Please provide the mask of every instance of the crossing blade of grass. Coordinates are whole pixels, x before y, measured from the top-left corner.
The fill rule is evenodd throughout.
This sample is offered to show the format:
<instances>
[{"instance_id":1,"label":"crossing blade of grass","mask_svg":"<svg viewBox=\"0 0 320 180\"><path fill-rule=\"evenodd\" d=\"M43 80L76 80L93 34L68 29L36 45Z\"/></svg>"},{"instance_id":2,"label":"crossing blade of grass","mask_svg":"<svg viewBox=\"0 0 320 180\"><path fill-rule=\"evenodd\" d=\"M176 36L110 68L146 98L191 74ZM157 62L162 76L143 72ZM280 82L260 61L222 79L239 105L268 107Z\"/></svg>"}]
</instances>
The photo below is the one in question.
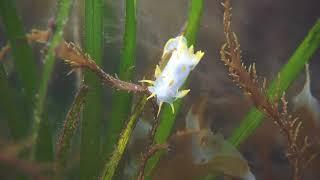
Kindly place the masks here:
<instances>
[{"instance_id":1,"label":"crossing blade of grass","mask_svg":"<svg viewBox=\"0 0 320 180\"><path fill-rule=\"evenodd\" d=\"M81 138L80 161L80 179L84 180L97 179L100 161L99 153L100 149L100 128L102 123L103 113L103 103L102 88L101 83L94 73L89 71L85 73L85 82L90 89L86 97L86 103L84 108L81 131ZM101 66L103 57L103 46L104 32L103 28L104 2L103 0L85 0L85 38L84 40L85 50L95 61L97 65Z\"/></svg>"},{"instance_id":2,"label":"crossing blade of grass","mask_svg":"<svg viewBox=\"0 0 320 180\"><path fill-rule=\"evenodd\" d=\"M35 142L37 142L36 146L37 152L42 152L48 150L49 147L43 147L39 145L44 145L49 144L43 142L52 142L51 138L48 139L44 137L52 136L51 132L42 130L41 124L46 125L50 125L46 122L42 123L41 121L48 120L43 118L47 116L44 112L46 105L45 107L45 102L47 94L48 86L52 73L54 65L55 59L55 50L58 45L63 39L63 33L64 27L68 19L72 3L73 5L73 0L58 0L58 7L56 15L56 22L55 31L49 44L48 50L44 60L44 65L38 93L36 101L36 105L34 113L34 121L32 133L32 137ZM44 157L36 157L41 154L34 153L35 159L47 159ZM45 133L47 134L41 134L41 132Z\"/></svg>"},{"instance_id":3,"label":"crossing blade of grass","mask_svg":"<svg viewBox=\"0 0 320 180\"><path fill-rule=\"evenodd\" d=\"M139 117L143 111L145 106L147 102L147 96L143 96L141 100L140 99L137 105L136 105L132 115L131 115L125 128L122 132L120 136L119 140L111 156L110 160L107 161L106 165L103 170L103 172L101 178L103 180L111 180L113 177L121 159L124 153L130 137Z\"/></svg>"},{"instance_id":4,"label":"crossing blade of grass","mask_svg":"<svg viewBox=\"0 0 320 180\"><path fill-rule=\"evenodd\" d=\"M35 59L32 53L32 50L28 44L23 27L22 23L20 19L17 14L15 6L15 1L9 0L0 0L0 14L2 18L2 21L4 25L6 35L9 39L12 52L14 59L15 67L16 67L19 78L21 81L25 91L25 94L29 101L29 105L32 105L34 95L35 95L38 80L36 70L36 66Z\"/></svg>"},{"instance_id":5,"label":"crossing blade of grass","mask_svg":"<svg viewBox=\"0 0 320 180\"><path fill-rule=\"evenodd\" d=\"M12 90L9 86L6 73L4 68L2 64L0 64L0 100L1 98L0 105L0 109L4 116L7 120L7 123L9 127L11 136L16 140L26 135L27 131L26 132L27 122L24 118L25 118L22 113L18 113L17 111L19 111L23 109L23 107L19 103L17 104L14 97L15 95Z\"/></svg>"},{"instance_id":6,"label":"crossing blade of grass","mask_svg":"<svg viewBox=\"0 0 320 180\"><path fill-rule=\"evenodd\" d=\"M88 87L85 85L81 85L79 90L75 97L73 102L67 114L64 124L63 128L60 133L59 135L59 139L57 145L55 164L55 178L58 179L63 172L66 167L67 157L70 150L71 142L79 123L80 113L81 115L83 104L85 103L84 100L86 95L88 91Z\"/></svg>"},{"instance_id":7,"label":"crossing blade of grass","mask_svg":"<svg viewBox=\"0 0 320 180\"><path fill-rule=\"evenodd\" d=\"M177 100L174 104L174 108L177 112L173 115L171 109L169 106L165 106L162 111L160 115L160 120L154 140L154 144L160 144L164 143L170 134L174 124L176 117L180 110L182 106L182 100ZM195 45L196 41L197 32L198 32L203 9L203 0L191 0L191 4L189 13L188 22L185 34L186 37L189 45ZM146 177L150 176L153 169L156 165L160 158L161 154L162 153L159 153L152 157L151 157L147 164L145 171L145 173ZM183 86L187 86L187 82L186 84Z\"/></svg>"},{"instance_id":8,"label":"crossing blade of grass","mask_svg":"<svg viewBox=\"0 0 320 180\"><path fill-rule=\"evenodd\" d=\"M118 75L121 80L127 81L131 81L133 77L135 62L136 38L136 0L126 0L125 23L125 30L123 42L123 47L119 66L119 70ZM123 91L119 91L115 90L113 94L112 101L112 108L111 117L108 121L107 128L107 133L105 142L106 148L104 155L111 153L117 141L119 135L126 119L127 119L130 114L132 103L132 94Z\"/></svg>"},{"instance_id":9,"label":"crossing blade of grass","mask_svg":"<svg viewBox=\"0 0 320 180\"><path fill-rule=\"evenodd\" d=\"M287 90L292 83L297 77L304 68L304 66L312 57L315 52L319 49L320 43L320 20L318 20L303 41L295 51L291 57L288 62L282 69L279 73L279 78L273 81L268 89L267 94L274 102L279 100L274 98L276 94L281 94ZM243 120L239 128L236 129L232 135L229 140L234 145L238 146L248 137L253 134L256 128L260 125L263 120L263 115L260 111L255 108L252 108Z\"/></svg>"}]
</instances>

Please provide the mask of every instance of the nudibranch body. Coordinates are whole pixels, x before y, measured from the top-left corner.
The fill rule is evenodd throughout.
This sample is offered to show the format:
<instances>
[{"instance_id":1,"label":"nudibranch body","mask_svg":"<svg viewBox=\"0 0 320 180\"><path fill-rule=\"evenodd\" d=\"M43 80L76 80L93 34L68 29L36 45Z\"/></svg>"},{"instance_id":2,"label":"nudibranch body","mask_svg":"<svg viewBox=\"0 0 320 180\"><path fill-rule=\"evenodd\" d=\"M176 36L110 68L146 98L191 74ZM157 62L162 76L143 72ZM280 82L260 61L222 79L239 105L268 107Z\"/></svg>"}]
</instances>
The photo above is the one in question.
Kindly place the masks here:
<instances>
[{"instance_id":1,"label":"nudibranch body","mask_svg":"<svg viewBox=\"0 0 320 180\"><path fill-rule=\"evenodd\" d=\"M171 54L170 58L163 70L161 70L159 66L156 67L155 74L156 81L142 80L142 82L146 82L151 84L147 89L152 93L148 98L156 96L159 107L158 115L162 105L165 102L170 104L174 113L173 103L177 98L181 98L185 96L191 90L180 90L181 86L183 85L187 78L190 73L200 61L204 54L201 50L194 53L193 45L188 48L186 38L183 36L179 36L169 40L165 45L162 57L165 57Z\"/></svg>"}]
</instances>

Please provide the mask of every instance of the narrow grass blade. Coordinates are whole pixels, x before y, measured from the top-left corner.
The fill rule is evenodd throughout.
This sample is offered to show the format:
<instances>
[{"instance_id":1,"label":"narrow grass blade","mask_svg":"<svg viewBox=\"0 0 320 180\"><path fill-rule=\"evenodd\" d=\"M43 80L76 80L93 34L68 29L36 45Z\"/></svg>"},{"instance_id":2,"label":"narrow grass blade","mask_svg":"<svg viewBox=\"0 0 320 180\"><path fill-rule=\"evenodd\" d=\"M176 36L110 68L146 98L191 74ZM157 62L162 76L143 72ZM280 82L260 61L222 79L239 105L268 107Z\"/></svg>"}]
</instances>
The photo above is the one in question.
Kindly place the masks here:
<instances>
[{"instance_id":1,"label":"narrow grass blade","mask_svg":"<svg viewBox=\"0 0 320 180\"><path fill-rule=\"evenodd\" d=\"M84 180L97 179L100 159L99 155L100 147L100 128L102 123L103 113L103 98L101 82L99 80L93 72L85 72L85 82L88 86L90 90L87 95L83 115L81 131L80 164L80 179ZM103 28L104 6L104 0L85 0L85 25L84 29L85 37L84 46L85 44L85 50L95 61L97 65L101 66L103 58L103 46L104 32Z\"/></svg>"},{"instance_id":2,"label":"narrow grass blade","mask_svg":"<svg viewBox=\"0 0 320 180\"><path fill-rule=\"evenodd\" d=\"M28 44L25 34L23 30L23 26L21 21L17 14L15 6L15 1L9 0L0 0L0 14L2 18L2 22L3 22L6 34L10 42L10 45L12 49L12 53L15 60L15 66L17 70L18 76L21 81L25 91L25 95L28 101L29 101L28 105L33 106L33 100L38 84L38 80L37 76L35 59L32 53L32 50Z\"/></svg>"},{"instance_id":3,"label":"narrow grass blade","mask_svg":"<svg viewBox=\"0 0 320 180\"><path fill-rule=\"evenodd\" d=\"M111 180L113 177L121 159L123 155L127 145L130 137L137 122L139 117L141 114L147 102L147 96L144 96L139 102L136 106L133 113L130 117L128 122L120 137L118 142L115 148L109 161L107 162L102 175L101 179L106 180Z\"/></svg>"},{"instance_id":4,"label":"narrow grass blade","mask_svg":"<svg viewBox=\"0 0 320 180\"><path fill-rule=\"evenodd\" d=\"M8 104L2 109L6 111L5 112L9 121L8 123L12 135L14 139L21 137L27 133L28 129L28 125L31 120L31 111L34 105L34 97L36 90L38 82L35 59L32 53L32 50L28 44L23 27L22 23L16 11L15 5L15 1L9 0L0 0L0 14L6 35L9 40L12 52L14 59L14 63L17 71L18 77L21 82L23 88L22 97L19 91L15 91L18 92L14 94L11 90L9 94L4 94L8 102L14 99L14 95L19 95L23 99L20 104L15 106L13 114L9 108L12 108L10 104ZM5 100L3 99L2 103L5 103ZM5 79L5 76L0 77ZM8 89L3 89L4 92Z\"/></svg>"},{"instance_id":5,"label":"narrow grass blade","mask_svg":"<svg viewBox=\"0 0 320 180\"><path fill-rule=\"evenodd\" d=\"M63 128L60 133L59 138L57 145L55 164L56 168L55 167L56 172L54 173L56 173L55 177L58 179L61 174L66 167L68 156L69 150L70 152L71 142L79 123L79 119L81 114L84 102L85 97L88 91L88 87L86 85L82 85L79 90L75 97L73 102L66 116L66 117Z\"/></svg>"},{"instance_id":6,"label":"narrow grass blade","mask_svg":"<svg viewBox=\"0 0 320 180\"><path fill-rule=\"evenodd\" d=\"M14 92L9 86L6 73L4 68L2 64L0 64L0 100L1 98L0 105L0 109L7 121L10 131L11 136L16 140L26 135L27 131L26 132L27 122L24 118L25 118L22 113L18 112L19 111L23 110L23 107L19 104L16 103L14 97L15 96Z\"/></svg>"},{"instance_id":7,"label":"narrow grass blade","mask_svg":"<svg viewBox=\"0 0 320 180\"><path fill-rule=\"evenodd\" d=\"M297 77L304 68L304 65L310 60L313 55L318 49L320 45L320 21L319 19L299 46L291 57L286 65L282 69L279 73L279 78L273 81L270 86L267 92L268 96L273 100L278 101L278 99L274 99L276 94L281 94L287 90L291 84ZM260 111L255 108L252 108L247 115L246 115L239 128L235 130L233 134L229 140L233 145L239 146L246 138L250 136L261 123L263 120L263 115Z\"/></svg>"},{"instance_id":8,"label":"narrow grass blade","mask_svg":"<svg viewBox=\"0 0 320 180\"><path fill-rule=\"evenodd\" d=\"M182 106L182 100L177 100L174 104L174 108L177 112L173 115L171 109L169 106L165 106L162 111L160 115L160 122L157 131L155 135L154 144L160 144L164 143L170 134L174 124L176 117L180 110ZM185 34L186 37L189 45L194 45L196 42L196 38L199 27L203 9L203 0L191 0L191 3L189 15L188 22ZM156 165L160 158L161 154L162 153L158 153L149 160L146 167L145 171L146 177L150 176L153 169ZM184 85L187 86L187 83Z\"/></svg>"},{"instance_id":9,"label":"narrow grass blade","mask_svg":"<svg viewBox=\"0 0 320 180\"><path fill-rule=\"evenodd\" d=\"M44 151L49 147L41 147L41 144L47 144L41 141L49 142L47 141L51 142L51 138L47 139L45 137L52 135L50 132L41 130L40 125L48 124L48 122L41 123L45 116L44 112L45 108L45 102L47 94L48 86L50 80L54 65L55 59L55 50L58 45L63 39L63 33L64 27L68 19L69 14L73 0L59 0L58 5L58 9L56 15L56 24L55 31L49 44L47 55L45 57L44 61L44 65L42 74L42 78L40 82L40 85L34 113L34 121L32 135L33 140L37 142L36 146L40 146L40 147L36 147L38 153ZM36 159L45 159L45 157L36 157L40 154L34 154ZM48 135L41 134L41 132L46 133Z\"/></svg>"},{"instance_id":10,"label":"narrow grass blade","mask_svg":"<svg viewBox=\"0 0 320 180\"><path fill-rule=\"evenodd\" d=\"M35 145L33 151L34 154L33 159L39 162L52 162L54 158L53 149L52 132L52 128L50 122L49 124L48 116L48 112L44 112L42 118L41 123L40 121L38 132L39 136L35 141Z\"/></svg>"},{"instance_id":11,"label":"narrow grass blade","mask_svg":"<svg viewBox=\"0 0 320 180\"><path fill-rule=\"evenodd\" d=\"M121 59L119 66L119 70L118 75L121 80L127 81L131 81L133 77L135 62L136 38L136 0L126 0L125 30L123 42L124 46L122 50ZM112 151L117 141L119 135L124 125L125 120L127 119L130 114L132 103L132 94L123 91L119 91L115 90L113 94L112 101L112 106L111 117L108 122L107 127L107 133L105 142L106 146L106 154L110 154Z\"/></svg>"},{"instance_id":12,"label":"narrow grass blade","mask_svg":"<svg viewBox=\"0 0 320 180\"><path fill-rule=\"evenodd\" d=\"M187 38L189 46L190 45L195 45L196 43L197 34L199 29L202 15L203 9L204 0L191 0L191 4L189 13L188 22L185 33L186 33L185 36Z\"/></svg>"}]
</instances>

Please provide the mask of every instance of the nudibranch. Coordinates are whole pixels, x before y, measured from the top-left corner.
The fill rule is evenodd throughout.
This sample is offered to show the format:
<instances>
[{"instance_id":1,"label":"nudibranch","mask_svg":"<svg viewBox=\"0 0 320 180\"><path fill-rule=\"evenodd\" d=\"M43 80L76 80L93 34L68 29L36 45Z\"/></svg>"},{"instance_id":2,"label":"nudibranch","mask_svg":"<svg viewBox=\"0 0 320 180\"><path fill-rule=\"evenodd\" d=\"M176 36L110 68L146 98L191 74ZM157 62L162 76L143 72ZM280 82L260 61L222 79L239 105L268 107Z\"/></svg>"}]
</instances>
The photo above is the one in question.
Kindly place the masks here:
<instances>
[{"instance_id":1,"label":"nudibranch","mask_svg":"<svg viewBox=\"0 0 320 180\"><path fill-rule=\"evenodd\" d=\"M158 115L161 109L162 103L169 103L174 114L174 108L173 103L177 98L182 98L189 93L190 89L184 90L180 90L190 73L192 71L202 58L205 52L199 51L195 53L192 44L189 48L187 45L187 40L183 35L176 37L168 40L164 48L162 58L171 56L169 60L162 71L157 64L154 75L155 75L156 81L147 80L143 80L140 82L145 82L151 85L147 87L151 94L148 98L156 97L159 106Z\"/></svg>"}]
</instances>

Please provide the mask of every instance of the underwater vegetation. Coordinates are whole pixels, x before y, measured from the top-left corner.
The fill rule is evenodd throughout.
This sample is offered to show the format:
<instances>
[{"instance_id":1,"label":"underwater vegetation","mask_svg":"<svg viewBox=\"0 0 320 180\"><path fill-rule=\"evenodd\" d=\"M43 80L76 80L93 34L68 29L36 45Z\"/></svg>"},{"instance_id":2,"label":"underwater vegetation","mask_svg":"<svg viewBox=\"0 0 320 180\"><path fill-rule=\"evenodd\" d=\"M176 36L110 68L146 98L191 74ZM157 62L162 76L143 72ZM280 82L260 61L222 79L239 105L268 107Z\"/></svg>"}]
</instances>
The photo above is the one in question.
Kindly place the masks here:
<instances>
[{"instance_id":1,"label":"underwater vegetation","mask_svg":"<svg viewBox=\"0 0 320 180\"><path fill-rule=\"evenodd\" d=\"M320 163L320 104L311 86L319 81L312 76L312 58L320 49L320 23L318 19L291 56L274 76L274 80L270 81L260 75L259 63L249 62L240 46L242 39L234 26L237 22L237 2L230 0L215 1L215 6L220 8L219 24L221 40L219 49L203 48L197 39L203 17L207 10L205 0L188 0L187 16L183 20L182 28L174 30L172 34L161 39L151 64L152 68L148 69L147 56L141 58L138 32L139 22L138 9L142 4L135 0L118 1L124 12L124 18L117 23L116 3L102 0L57 0L53 17L46 19L47 27L35 24L26 32L22 18L19 14L19 1L4 0L0 2L0 14L4 37L1 37L0 66L0 179L99 179L103 180L120 179L242 179L246 180L263 179L319 179L320 175L317 169ZM239 96L214 97L209 93L200 93L198 88L189 84L195 73L202 71L201 66L208 61L214 61L215 65L224 65L221 69L231 85L238 88ZM211 121L212 117L205 115L212 103L210 99L225 101L230 97L231 103L218 103L214 106L226 106L227 112L212 112L218 114L218 119L236 124L228 134L218 126L219 122ZM122 23L121 48L116 48L117 30L108 26ZM291 95L290 88L294 88L301 72L305 72L304 85L297 88L299 92ZM52 81L61 76L66 82L53 86ZM51 95L55 91L62 93L64 98L59 99ZM219 51L220 55L212 59L208 54L214 51ZM206 77L207 82L214 81L215 77ZM285 171L278 173L274 173L281 166ZM139 65L143 64L143 73L138 70ZM145 45L152 49L155 42ZM58 66L62 66L63 72L58 70ZM189 102L190 95L194 100Z\"/></svg>"}]
</instances>

